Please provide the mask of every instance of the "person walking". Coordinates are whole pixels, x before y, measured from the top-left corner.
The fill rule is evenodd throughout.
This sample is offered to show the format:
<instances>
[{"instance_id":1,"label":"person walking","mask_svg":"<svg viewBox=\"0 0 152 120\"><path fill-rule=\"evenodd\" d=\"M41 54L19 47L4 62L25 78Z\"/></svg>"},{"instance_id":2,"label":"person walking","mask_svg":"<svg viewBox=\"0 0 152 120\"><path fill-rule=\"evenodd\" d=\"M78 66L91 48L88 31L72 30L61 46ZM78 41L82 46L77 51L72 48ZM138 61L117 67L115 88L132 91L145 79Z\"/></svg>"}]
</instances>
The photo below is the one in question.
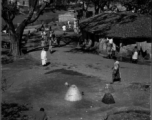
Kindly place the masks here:
<instances>
[{"instance_id":1,"label":"person walking","mask_svg":"<svg viewBox=\"0 0 152 120\"><path fill-rule=\"evenodd\" d=\"M48 42L47 35L46 31L44 31L44 37L43 38L46 43Z\"/></svg>"},{"instance_id":2,"label":"person walking","mask_svg":"<svg viewBox=\"0 0 152 120\"><path fill-rule=\"evenodd\" d=\"M53 49L52 51L53 46L52 45L53 41L51 37L49 40L49 52L52 53Z\"/></svg>"},{"instance_id":3,"label":"person walking","mask_svg":"<svg viewBox=\"0 0 152 120\"><path fill-rule=\"evenodd\" d=\"M112 69L113 69L112 76L112 83L117 82L117 81L121 82L121 77L119 69L120 68L119 61L117 61L117 58L116 60Z\"/></svg>"},{"instance_id":4,"label":"person walking","mask_svg":"<svg viewBox=\"0 0 152 120\"><path fill-rule=\"evenodd\" d=\"M41 31L41 35L43 41L44 39L46 42L46 33L43 29L43 31Z\"/></svg>"},{"instance_id":5,"label":"person walking","mask_svg":"<svg viewBox=\"0 0 152 120\"><path fill-rule=\"evenodd\" d=\"M47 62L47 52L44 47L41 52L41 56L42 66L46 66Z\"/></svg>"}]
</instances>

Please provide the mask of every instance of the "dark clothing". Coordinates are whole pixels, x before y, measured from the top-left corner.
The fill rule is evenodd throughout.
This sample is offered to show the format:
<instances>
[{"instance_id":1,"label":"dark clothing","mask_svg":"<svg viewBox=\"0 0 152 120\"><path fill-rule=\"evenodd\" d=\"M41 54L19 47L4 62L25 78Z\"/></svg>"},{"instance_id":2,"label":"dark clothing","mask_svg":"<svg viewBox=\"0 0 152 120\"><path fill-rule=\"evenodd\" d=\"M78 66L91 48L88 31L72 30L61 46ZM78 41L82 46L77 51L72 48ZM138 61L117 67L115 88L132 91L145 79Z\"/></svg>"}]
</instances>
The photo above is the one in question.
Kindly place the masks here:
<instances>
[{"instance_id":1,"label":"dark clothing","mask_svg":"<svg viewBox=\"0 0 152 120\"><path fill-rule=\"evenodd\" d=\"M112 78L113 78L113 82L120 81L121 81L121 79L119 69L113 69Z\"/></svg>"},{"instance_id":2,"label":"dark clothing","mask_svg":"<svg viewBox=\"0 0 152 120\"><path fill-rule=\"evenodd\" d=\"M52 34L52 38L55 38L56 37L54 33Z\"/></svg>"},{"instance_id":3,"label":"dark clothing","mask_svg":"<svg viewBox=\"0 0 152 120\"><path fill-rule=\"evenodd\" d=\"M107 48L108 58L111 58L112 56L112 45L109 43L107 43Z\"/></svg>"},{"instance_id":4,"label":"dark clothing","mask_svg":"<svg viewBox=\"0 0 152 120\"><path fill-rule=\"evenodd\" d=\"M132 59L132 63L137 63L139 61L136 59Z\"/></svg>"},{"instance_id":5,"label":"dark clothing","mask_svg":"<svg viewBox=\"0 0 152 120\"><path fill-rule=\"evenodd\" d=\"M52 52L52 47L53 41L51 40L49 40L49 51Z\"/></svg>"},{"instance_id":6,"label":"dark clothing","mask_svg":"<svg viewBox=\"0 0 152 120\"><path fill-rule=\"evenodd\" d=\"M47 120L47 117L45 112L39 111L40 112L36 112L35 115L35 120Z\"/></svg>"}]
</instances>

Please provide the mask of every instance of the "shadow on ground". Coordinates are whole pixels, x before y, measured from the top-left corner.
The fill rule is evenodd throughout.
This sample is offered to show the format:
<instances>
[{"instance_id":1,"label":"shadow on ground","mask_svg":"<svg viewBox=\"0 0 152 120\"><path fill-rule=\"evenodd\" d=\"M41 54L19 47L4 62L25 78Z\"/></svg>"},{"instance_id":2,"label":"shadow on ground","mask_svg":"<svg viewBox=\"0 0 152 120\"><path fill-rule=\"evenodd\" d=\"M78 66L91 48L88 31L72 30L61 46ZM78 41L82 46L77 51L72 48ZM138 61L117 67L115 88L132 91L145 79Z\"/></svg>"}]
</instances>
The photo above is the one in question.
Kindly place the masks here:
<instances>
[{"instance_id":1,"label":"shadow on ground","mask_svg":"<svg viewBox=\"0 0 152 120\"><path fill-rule=\"evenodd\" d=\"M147 85L133 85L136 87L131 86L127 88L122 87L124 86L114 84L113 87L116 91L112 94L116 102L115 104L111 104L110 106L101 102L102 98L105 93L103 92L105 88L106 81L101 80L97 78L84 75L80 73L74 71L62 69L57 69L59 70L52 70L45 73L42 79L43 80L38 80L33 84L23 84L22 88L18 90L18 92L13 93L10 91L5 93L7 97L6 96L4 100L8 102L12 102L15 101L16 103L20 103L29 104L35 109L39 110L39 108L43 107L50 114L48 115L52 117L52 119L56 120L61 118L66 120L68 118L74 119L78 119L83 118L84 120L95 119L99 119L97 116L102 113L100 109L105 112L106 111L116 107L127 106L139 106L143 107L148 108L147 104L150 93L149 92L149 86ZM65 100L64 98L68 88L69 87L65 86L65 82L68 82L70 86L71 85L75 84L83 94L83 98L82 101L74 102L70 102ZM126 112L126 116L130 116L131 115ZM140 113L141 116L144 116L146 114ZM143 120L142 117L141 119L137 119L139 120ZM148 114L146 117L148 118ZM141 99L138 98L143 98Z\"/></svg>"}]
</instances>

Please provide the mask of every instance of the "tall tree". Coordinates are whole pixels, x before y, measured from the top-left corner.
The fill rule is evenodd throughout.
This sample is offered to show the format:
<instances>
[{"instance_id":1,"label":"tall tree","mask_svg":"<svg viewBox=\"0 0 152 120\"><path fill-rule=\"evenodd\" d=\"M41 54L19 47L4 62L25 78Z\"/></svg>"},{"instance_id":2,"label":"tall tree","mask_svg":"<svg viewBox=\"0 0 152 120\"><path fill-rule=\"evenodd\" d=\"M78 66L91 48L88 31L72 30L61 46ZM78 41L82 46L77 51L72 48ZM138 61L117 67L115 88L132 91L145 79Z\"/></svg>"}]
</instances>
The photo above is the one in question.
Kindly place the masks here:
<instances>
[{"instance_id":1,"label":"tall tree","mask_svg":"<svg viewBox=\"0 0 152 120\"><path fill-rule=\"evenodd\" d=\"M41 13L48 4L52 3L53 2L49 0L49 1L44 0L43 4L39 6L39 9L36 9L38 1L39 0L32 0L33 2L29 9L29 13L28 14L24 19L17 27L16 29L13 23L13 21L15 17L17 14L17 4L13 3L15 4L9 4L5 1L7 0L2 0L2 17L5 21L6 23L9 27L9 31L11 38L11 54L16 58L22 54L21 47L21 43L24 30L26 26L34 22L38 19L41 14ZM37 11L35 16L34 14L35 10L36 12Z\"/></svg>"},{"instance_id":2,"label":"tall tree","mask_svg":"<svg viewBox=\"0 0 152 120\"><path fill-rule=\"evenodd\" d=\"M136 8L136 10L138 9L142 9L140 10L144 12L144 13L148 13L151 14L152 10L151 4L152 6L152 0L116 0L127 6L131 9L134 8Z\"/></svg>"},{"instance_id":3,"label":"tall tree","mask_svg":"<svg viewBox=\"0 0 152 120\"><path fill-rule=\"evenodd\" d=\"M98 14L101 9L102 11L105 5L109 6L110 2L114 1L112 0L91 0L94 5L95 14Z\"/></svg>"}]
</instances>

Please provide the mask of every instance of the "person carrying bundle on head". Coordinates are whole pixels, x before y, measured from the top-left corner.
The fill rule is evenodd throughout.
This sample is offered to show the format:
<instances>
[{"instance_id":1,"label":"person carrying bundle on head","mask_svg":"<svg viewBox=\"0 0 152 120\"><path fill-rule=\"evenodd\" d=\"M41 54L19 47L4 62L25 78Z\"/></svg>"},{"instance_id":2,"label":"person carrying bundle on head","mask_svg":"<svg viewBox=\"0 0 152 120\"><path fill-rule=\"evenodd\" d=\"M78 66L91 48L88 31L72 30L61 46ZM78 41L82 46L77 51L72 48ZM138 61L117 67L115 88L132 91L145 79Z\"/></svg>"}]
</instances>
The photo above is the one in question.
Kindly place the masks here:
<instances>
[{"instance_id":1,"label":"person carrying bundle on head","mask_svg":"<svg viewBox=\"0 0 152 120\"><path fill-rule=\"evenodd\" d=\"M116 58L114 65L112 69L113 69L112 76L112 83L116 82L117 81L121 82L119 81L121 81L121 77L119 69L120 68L119 61L118 62Z\"/></svg>"}]
</instances>

